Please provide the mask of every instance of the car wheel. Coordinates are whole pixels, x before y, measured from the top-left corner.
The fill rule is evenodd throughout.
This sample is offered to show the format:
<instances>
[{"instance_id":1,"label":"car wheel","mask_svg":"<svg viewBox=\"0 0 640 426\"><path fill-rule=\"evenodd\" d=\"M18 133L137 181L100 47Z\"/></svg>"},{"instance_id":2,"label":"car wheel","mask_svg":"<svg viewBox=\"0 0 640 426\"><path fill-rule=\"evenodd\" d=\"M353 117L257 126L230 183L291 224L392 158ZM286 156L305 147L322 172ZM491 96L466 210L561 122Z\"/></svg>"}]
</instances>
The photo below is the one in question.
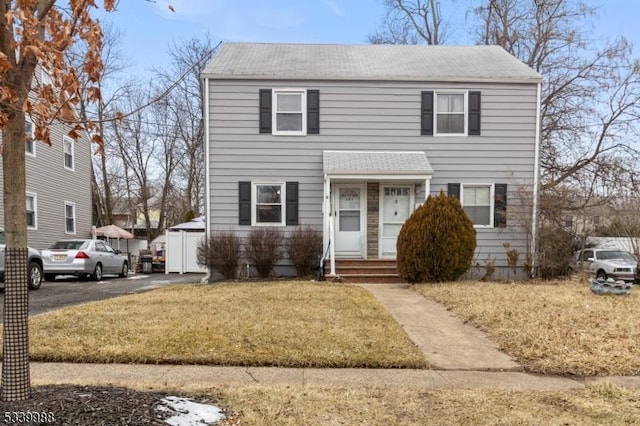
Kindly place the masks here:
<instances>
[{"instance_id":1,"label":"car wheel","mask_svg":"<svg viewBox=\"0 0 640 426\"><path fill-rule=\"evenodd\" d=\"M56 277L56 275L54 274L44 274L44 279L47 281L54 281Z\"/></svg>"},{"instance_id":2,"label":"car wheel","mask_svg":"<svg viewBox=\"0 0 640 426\"><path fill-rule=\"evenodd\" d=\"M40 288L43 278L42 267L36 262L31 261L28 268L29 280L29 289L35 290Z\"/></svg>"},{"instance_id":3,"label":"car wheel","mask_svg":"<svg viewBox=\"0 0 640 426\"><path fill-rule=\"evenodd\" d=\"M125 261L123 264L122 270L119 276L122 278L126 278L128 275L128 263Z\"/></svg>"},{"instance_id":4,"label":"car wheel","mask_svg":"<svg viewBox=\"0 0 640 426\"><path fill-rule=\"evenodd\" d=\"M598 270L596 277L597 279L601 279L600 278L605 280L607 279L607 275L605 271L603 270Z\"/></svg>"},{"instance_id":5,"label":"car wheel","mask_svg":"<svg viewBox=\"0 0 640 426\"><path fill-rule=\"evenodd\" d=\"M95 268L94 272L91 275L91 279L95 281L100 281L102 278L102 267L100 263L98 263Z\"/></svg>"}]
</instances>

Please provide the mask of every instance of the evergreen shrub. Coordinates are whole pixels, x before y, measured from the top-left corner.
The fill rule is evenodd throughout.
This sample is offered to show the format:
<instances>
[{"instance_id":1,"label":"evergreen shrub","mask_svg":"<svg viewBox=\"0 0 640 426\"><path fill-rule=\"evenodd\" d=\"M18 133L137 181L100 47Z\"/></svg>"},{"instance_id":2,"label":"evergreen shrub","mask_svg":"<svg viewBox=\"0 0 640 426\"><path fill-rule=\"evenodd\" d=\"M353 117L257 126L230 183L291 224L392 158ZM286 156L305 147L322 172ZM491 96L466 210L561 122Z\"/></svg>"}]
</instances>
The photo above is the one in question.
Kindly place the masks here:
<instances>
[{"instance_id":1,"label":"evergreen shrub","mask_svg":"<svg viewBox=\"0 0 640 426\"><path fill-rule=\"evenodd\" d=\"M464 211L458 199L448 196L442 192L437 196L429 196L425 203L413 212L402 227L397 240L397 266L400 276L405 280L412 283L423 282L440 282L456 280L471 267L476 245L476 233L472 222Z\"/></svg>"}]
</instances>

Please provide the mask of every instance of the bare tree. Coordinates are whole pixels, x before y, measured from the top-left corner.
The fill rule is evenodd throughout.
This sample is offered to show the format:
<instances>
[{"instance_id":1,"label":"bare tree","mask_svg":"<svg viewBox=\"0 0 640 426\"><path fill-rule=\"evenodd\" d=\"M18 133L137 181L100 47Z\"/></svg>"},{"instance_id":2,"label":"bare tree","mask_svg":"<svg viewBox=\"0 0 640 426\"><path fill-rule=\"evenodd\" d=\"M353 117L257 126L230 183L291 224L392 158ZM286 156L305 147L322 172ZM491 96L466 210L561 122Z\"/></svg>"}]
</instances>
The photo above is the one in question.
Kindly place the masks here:
<instances>
[{"instance_id":1,"label":"bare tree","mask_svg":"<svg viewBox=\"0 0 640 426\"><path fill-rule=\"evenodd\" d=\"M449 34L448 24L442 18L440 8L440 1L436 0L384 0L386 14L379 29L369 36L369 42L376 44L419 44L438 45L445 42Z\"/></svg>"},{"instance_id":2,"label":"bare tree","mask_svg":"<svg viewBox=\"0 0 640 426\"><path fill-rule=\"evenodd\" d=\"M105 122L116 115L116 111L110 111L110 107L124 91L120 88L112 90L110 94L106 95L108 85L115 83L115 78L124 70L123 55L119 48L121 33L118 29L112 26L104 26L103 31L103 39L100 55L103 65L103 71L95 85L99 89L102 96L98 102L89 102L90 91L86 90L91 86L85 77L80 76L80 99L78 105L79 119L85 123L95 122L94 134L99 135L100 139L105 141ZM94 224L101 226L113 223L113 208L112 191L108 171L107 156L103 145L92 162L92 195L94 215ZM85 50L90 47L85 44L77 44L65 54L66 59L71 65L79 64L85 54Z\"/></svg>"},{"instance_id":3,"label":"bare tree","mask_svg":"<svg viewBox=\"0 0 640 426\"><path fill-rule=\"evenodd\" d=\"M202 106L203 89L200 73L219 45L214 45L208 36L202 40L192 39L181 45L173 44L170 49L172 63L170 68L156 71L158 78L154 80L161 82L156 90L165 91L169 85L173 85L167 97L165 121L167 127L172 127L180 141L173 150L177 158L173 191L178 190L182 192L177 198L171 197L174 204L173 212L177 214L172 220L183 221L186 216L193 216L202 212L201 200L204 194L205 173L204 166L204 124Z\"/></svg>"},{"instance_id":4,"label":"bare tree","mask_svg":"<svg viewBox=\"0 0 640 426\"><path fill-rule=\"evenodd\" d=\"M591 27L589 19L596 11L579 1L557 0L540 0L533 2L510 0L487 0L475 9L482 23L477 32L478 41L485 44L498 44L544 76L541 104L541 158L543 190L563 184L573 185L583 175L580 171L589 171L598 177L600 167L605 167L613 159L626 159L626 173L637 169L638 147L631 142L637 133L638 117L640 113L640 76L638 62L631 57L631 45L624 39L619 39L598 49L596 41L589 38Z\"/></svg>"}]
</instances>

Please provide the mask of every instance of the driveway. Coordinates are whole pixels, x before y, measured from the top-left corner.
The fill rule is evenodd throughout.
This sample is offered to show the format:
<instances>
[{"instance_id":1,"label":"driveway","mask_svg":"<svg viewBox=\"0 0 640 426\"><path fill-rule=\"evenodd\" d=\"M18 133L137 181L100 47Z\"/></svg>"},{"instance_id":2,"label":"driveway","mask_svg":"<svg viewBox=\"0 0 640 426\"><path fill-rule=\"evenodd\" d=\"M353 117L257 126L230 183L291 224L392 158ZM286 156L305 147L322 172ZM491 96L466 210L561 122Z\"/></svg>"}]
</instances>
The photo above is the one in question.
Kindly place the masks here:
<instances>
[{"instance_id":1,"label":"driveway","mask_svg":"<svg viewBox=\"0 0 640 426\"><path fill-rule=\"evenodd\" d=\"M131 274L128 278L106 277L99 281L83 281L73 277L59 277L53 282L43 282L40 290L29 291L29 315L33 316L48 311L58 309L65 306L106 299L126 294L137 293L176 283L199 283L205 274L166 274L157 273L153 274ZM4 289L0 293L0 322L3 322L4 306Z\"/></svg>"}]
</instances>

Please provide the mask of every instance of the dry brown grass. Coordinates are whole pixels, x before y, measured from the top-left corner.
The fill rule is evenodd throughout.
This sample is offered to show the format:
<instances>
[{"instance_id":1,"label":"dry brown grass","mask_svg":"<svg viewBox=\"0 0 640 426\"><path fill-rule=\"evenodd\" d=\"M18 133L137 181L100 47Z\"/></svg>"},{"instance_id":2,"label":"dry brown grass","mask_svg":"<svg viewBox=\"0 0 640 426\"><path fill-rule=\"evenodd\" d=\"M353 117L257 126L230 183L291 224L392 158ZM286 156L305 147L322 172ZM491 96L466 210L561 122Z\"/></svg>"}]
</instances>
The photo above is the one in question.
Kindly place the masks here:
<instances>
[{"instance_id":1,"label":"dry brown grass","mask_svg":"<svg viewBox=\"0 0 640 426\"><path fill-rule=\"evenodd\" d=\"M254 385L250 386L231 386L216 391L214 399L240 416L233 419L243 425L468 425L603 425L640 424L640 390L623 388L603 383L593 383L580 390L560 391L515 391L483 389L439 389L435 390L361 387L294 387Z\"/></svg>"},{"instance_id":2,"label":"dry brown grass","mask_svg":"<svg viewBox=\"0 0 640 426\"><path fill-rule=\"evenodd\" d=\"M279 283L256 283L209 285L184 285L67 308L35 317L30 321L31 360L37 361L153 363L310 367L324 367L427 368L424 356L382 306L364 289L352 286L297 282Z\"/></svg>"},{"instance_id":3,"label":"dry brown grass","mask_svg":"<svg viewBox=\"0 0 640 426\"><path fill-rule=\"evenodd\" d=\"M582 280L512 284L479 282L460 282L435 285L425 284L414 286L416 291L449 307L457 316L487 332L497 343L500 348L514 357L530 371L548 374L577 375L583 376L598 375L640 375L640 289L634 288L629 296L596 295L591 292L586 281Z\"/></svg>"}]
</instances>

